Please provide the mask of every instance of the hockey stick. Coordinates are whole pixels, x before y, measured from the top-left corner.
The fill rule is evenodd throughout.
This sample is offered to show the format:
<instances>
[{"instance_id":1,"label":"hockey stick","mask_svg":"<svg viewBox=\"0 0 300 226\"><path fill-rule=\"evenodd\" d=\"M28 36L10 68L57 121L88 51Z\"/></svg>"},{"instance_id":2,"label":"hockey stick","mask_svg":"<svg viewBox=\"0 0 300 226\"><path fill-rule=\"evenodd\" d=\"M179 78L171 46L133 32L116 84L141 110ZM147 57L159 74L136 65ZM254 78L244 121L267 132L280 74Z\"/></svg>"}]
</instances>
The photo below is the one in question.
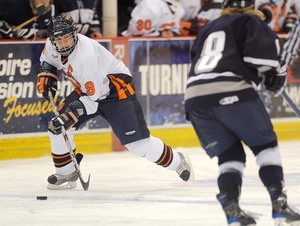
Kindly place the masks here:
<instances>
[{"instance_id":1,"label":"hockey stick","mask_svg":"<svg viewBox=\"0 0 300 226\"><path fill-rule=\"evenodd\" d=\"M292 60L297 56L298 56L298 50L300 43L300 28L299 21L297 20L292 29L288 34L288 36L283 46L283 51L281 55L281 61L282 67L287 67L287 66L292 64ZM293 110L298 117L300 117L300 110L287 94L285 90L280 95L286 100L289 105Z\"/></svg>"},{"instance_id":2,"label":"hockey stick","mask_svg":"<svg viewBox=\"0 0 300 226\"><path fill-rule=\"evenodd\" d=\"M17 26L12 29L12 31L13 33L19 30L25 26L39 18L39 16L40 16L48 12L50 9L48 11L47 6L45 9L45 4L43 3L41 3L35 6L31 5L32 1L30 4L30 7L33 7L38 11L34 12L34 16L26 21ZM49 4L53 4L51 2L53 1L50 1Z\"/></svg>"},{"instance_id":3,"label":"hockey stick","mask_svg":"<svg viewBox=\"0 0 300 226\"><path fill-rule=\"evenodd\" d=\"M68 136L67 136L65 128L62 126L61 125L62 134L69 151L73 164L74 162L75 169L76 171L82 186L85 191L88 190L89 186L90 178L90 174L89 174L87 183L86 181L85 183L82 177L78 162L77 161L74 153L70 142ZM49 99L52 105L55 116L59 116L59 113L57 108L54 102L54 100L51 92L49 92Z\"/></svg>"},{"instance_id":4,"label":"hockey stick","mask_svg":"<svg viewBox=\"0 0 300 226\"><path fill-rule=\"evenodd\" d=\"M35 16L31 18L17 26L12 29L12 32L15 32L19 30L28 24L32 22L38 18L38 16Z\"/></svg>"},{"instance_id":5,"label":"hockey stick","mask_svg":"<svg viewBox=\"0 0 300 226\"><path fill-rule=\"evenodd\" d=\"M286 100L289 105L293 110L298 117L300 117L300 110L291 99L285 91L284 89L281 94L282 97Z\"/></svg>"}]
</instances>

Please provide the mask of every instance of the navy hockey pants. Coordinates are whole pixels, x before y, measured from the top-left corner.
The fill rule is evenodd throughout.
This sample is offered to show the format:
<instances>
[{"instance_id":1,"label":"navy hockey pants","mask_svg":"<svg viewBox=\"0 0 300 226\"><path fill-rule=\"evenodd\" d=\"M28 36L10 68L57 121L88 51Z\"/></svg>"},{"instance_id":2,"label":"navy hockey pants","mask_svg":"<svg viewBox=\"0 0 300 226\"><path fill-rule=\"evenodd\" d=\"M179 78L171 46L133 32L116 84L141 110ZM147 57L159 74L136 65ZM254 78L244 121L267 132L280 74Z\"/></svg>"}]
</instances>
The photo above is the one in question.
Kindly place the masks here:
<instances>
[{"instance_id":1,"label":"navy hockey pants","mask_svg":"<svg viewBox=\"0 0 300 226\"><path fill-rule=\"evenodd\" d=\"M123 145L143 139L149 137L150 133L146 124L142 110L142 109L134 94L126 99L120 100L117 99L108 101L100 101L96 113L89 115L84 115L79 117L79 121L74 125L77 130L82 124L91 119L98 116L102 116L110 125L118 138ZM81 97L74 91L66 97L63 103L63 107L60 111L60 113L64 112L69 103Z\"/></svg>"},{"instance_id":2,"label":"navy hockey pants","mask_svg":"<svg viewBox=\"0 0 300 226\"><path fill-rule=\"evenodd\" d=\"M259 98L250 101L240 102L231 105L211 107L212 108L198 109L188 113L193 126L201 143L202 146L210 157L219 156L225 152L227 157L231 155L238 155L245 158L245 153L234 153L237 152L244 152L241 140L252 150L255 155L261 151L269 147L275 147L277 144L277 138L268 114L262 102ZM228 158L227 161L236 160Z\"/></svg>"}]
</instances>

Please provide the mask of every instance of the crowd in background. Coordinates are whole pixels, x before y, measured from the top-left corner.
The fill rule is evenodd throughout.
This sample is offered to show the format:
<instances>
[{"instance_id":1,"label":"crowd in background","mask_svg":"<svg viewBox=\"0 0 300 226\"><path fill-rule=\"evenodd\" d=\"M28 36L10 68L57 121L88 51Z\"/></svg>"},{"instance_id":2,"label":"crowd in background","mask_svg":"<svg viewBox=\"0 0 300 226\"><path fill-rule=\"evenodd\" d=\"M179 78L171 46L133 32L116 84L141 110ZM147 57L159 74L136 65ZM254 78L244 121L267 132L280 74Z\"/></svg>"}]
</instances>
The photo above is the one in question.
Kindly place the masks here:
<instances>
[{"instance_id":1,"label":"crowd in background","mask_svg":"<svg viewBox=\"0 0 300 226\"><path fill-rule=\"evenodd\" d=\"M118 27L117 36L146 36L155 37L159 36L168 38L178 36L196 35L197 33L204 25L220 16L222 9L222 0L118 0L118 6L117 15ZM5 39L24 39L47 38L47 25L51 16L59 15L64 12L69 12L77 24L77 28L78 32L93 38L100 38L106 36L101 33L103 24L102 17L102 0L0 0L0 38ZM296 20L298 20L300 15L300 0L256 0L256 9L261 10L265 15L265 20L274 31L279 33L284 32L288 32Z\"/></svg>"}]
</instances>

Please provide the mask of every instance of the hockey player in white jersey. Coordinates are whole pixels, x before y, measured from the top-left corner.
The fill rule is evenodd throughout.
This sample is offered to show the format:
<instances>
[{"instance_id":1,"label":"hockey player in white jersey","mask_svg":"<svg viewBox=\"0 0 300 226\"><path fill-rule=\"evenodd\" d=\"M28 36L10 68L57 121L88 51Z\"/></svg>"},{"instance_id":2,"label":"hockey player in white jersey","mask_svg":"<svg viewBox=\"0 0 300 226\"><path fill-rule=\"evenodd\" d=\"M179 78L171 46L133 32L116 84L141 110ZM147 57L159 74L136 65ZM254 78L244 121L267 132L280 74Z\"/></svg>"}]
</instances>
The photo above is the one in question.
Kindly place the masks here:
<instances>
[{"instance_id":1,"label":"hockey player in white jersey","mask_svg":"<svg viewBox=\"0 0 300 226\"><path fill-rule=\"evenodd\" d=\"M202 0L202 6L197 16L198 22L198 26L200 30L204 25L213 20L219 18L222 10L222 0Z\"/></svg>"},{"instance_id":2,"label":"hockey player in white jersey","mask_svg":"<svg viewBox=\"0 0 300 226\"><path fill-rule=\"evenodd\" d=\"M198 23L197 16L201 7L200 0L181 0L181 3L183 7L185 12L180 22L180 34L183 35L193 35L197 34L198 30Z\"/></svg>"},{"instance_id":3,"label":"hockey player in white jersey","mask_svg":"<svg viewBox=\"0 0 300 226\"><path fill-rule=\"evenodd\" d=\"M121 34L124 36L160 36L168 38L175 36L180 35L179 29L180 27L180 20L184 14L184 10L179 0L143 0L134 8L131 14L131 19L128 26L128 29Z\"/></svg>"},{"instance_id":4,"label":"hockey player in white jersey","mask_svg":"<svg viewBox=\"0 0 300 226\"><path fill-rule=\"evenodd\" d=\"M58 74L56 70L59 70L71 81L75 88L73 92L67 96L60 107L60 115L52 119L49 123L48 128L51 144L53 160L56 169L56 173L48 177L48 189L63 189L76 187L76 181L78 177L68 149L61 133L62 125L66 130L73 150L75 151L76 147L73 140L74 132L81 124L90 119L99 115L106 119L121 142L129 151L138 156L144 157L148 160L166 168L177 172L184 181L188 181L191 177L191 167L182 154L175 151L158 138L151 136L145 121L140 104L136 98L135 91L132 82L132 76L129 70L122 62L118 60L98 42L76 32L75 24L72 18L66 14L62 14L61 16L53 17L50 22L48 33L49 37L40 58L41 62L41 69L38 75L37 88L38 92L42 94L45 99L49 100L49 91L53 96L56 94Z\"/></svg>"}]
</instances>

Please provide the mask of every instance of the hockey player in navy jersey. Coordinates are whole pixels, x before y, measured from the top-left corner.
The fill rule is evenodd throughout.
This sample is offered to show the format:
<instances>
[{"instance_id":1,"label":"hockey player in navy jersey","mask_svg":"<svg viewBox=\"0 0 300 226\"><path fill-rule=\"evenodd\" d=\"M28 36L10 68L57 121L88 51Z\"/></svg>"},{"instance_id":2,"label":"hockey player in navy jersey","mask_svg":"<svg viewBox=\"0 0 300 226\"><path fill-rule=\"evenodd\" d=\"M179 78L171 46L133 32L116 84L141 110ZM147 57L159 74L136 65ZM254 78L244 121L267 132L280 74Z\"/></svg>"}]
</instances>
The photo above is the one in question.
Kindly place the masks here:
<instances>
[{"instance_id":1,"label":"hockey player in navy jersey","mask_svg":"<svg viewBox=\"0 0 300 226\"><path fill-rule=\"evenodd\" d=\"M254 154L259 170L258 174L270 196L272 207L272 216L276 225L287 225L284 223L300 223L300 215L290 208L287 202L287 196L284 190L284 174L276 136L268 114L252 83L257 85L261 83L264 76L264 86L278 96L282 91L286 83L286 68L281 68L279 60L279 43L278 38L272 29L265 23L263 14L259 11L254 10L254 0L224 0L221 17L205 25L199 32L191 50L191 57L192 63L187 82L187 87L185 95L185 106L187 117L191 122L204 149L209 156L218 158L219 173L218 180L219 193L217 197L226 215L228 225L256 225L255 219L240 208L239 201L242 186L243 176L246 160L246 155L242 142L248 146Z\"/></svg>"},{"instance_id":2,"label":"hockey player in navy jersey","mask_svg":"<svg viewBox=\"0 0 300 226\"><path fill-rule=\"evenodd\" d=\"M100 22L98 18L98 15L96 11L97 4L97 0L76 0L78 1L70 0L53 0L55 8L55 15L59 15L62 13L66 13L70 14L76 24L76 28L78 33L85 35L92 38L101 38L102 36L101 32L100 31Z\"/></svg>"},{"instance_id":3,"label":"hockey player in navy jersey","mask_svg":"<svg viewBox=\"0 0 300 226\"><path fill-rule=\"evenodd\" d=\"M76 146L73 139L75 130L84 122L97 116L101 116L106 119L121 142L131 152L163 167L176 172L185 181L191 180L191 166L186 160L183 154L177 152L158 138L151 136L145 121L140 104L136 98L135 90L132 81L132 76L129 70L124 63L115 58L109 51L96 41L76 32L76 25L71 16L67 14L63 14L59 16L51 18L48 33L49 37L40 58L41 62L41 68L38 78L37 86L38 92L42 94L45 99L49 100L49 93L55 96L57 88L58 75L57 70L60 70L74 86L74 91L66 97L60 108L60 115L52 119L49 123L48 129L51 143L53 160L56 171L56 173L48 177L48 188L53 190L58 189L70 189L75 188L78 177L67 146L63 138L61 126L64 127L69 138L72 148L75 153Z\"/></svg>"},{"instance_id":4,"label":"hockey player in navy jersey","mask_svg":"<svg viewBox=\"0 0 300 226\"><path fill-rule=\"evenodd\" d=\"M51 16L51 12L52 0L0 0L0 39L31 39L36 37L45 38L43 30L47 29L47 24ZM18 28L19 24L20 25L24 23L27 23L22 27Z\"/></svg>"}]
</instances>

